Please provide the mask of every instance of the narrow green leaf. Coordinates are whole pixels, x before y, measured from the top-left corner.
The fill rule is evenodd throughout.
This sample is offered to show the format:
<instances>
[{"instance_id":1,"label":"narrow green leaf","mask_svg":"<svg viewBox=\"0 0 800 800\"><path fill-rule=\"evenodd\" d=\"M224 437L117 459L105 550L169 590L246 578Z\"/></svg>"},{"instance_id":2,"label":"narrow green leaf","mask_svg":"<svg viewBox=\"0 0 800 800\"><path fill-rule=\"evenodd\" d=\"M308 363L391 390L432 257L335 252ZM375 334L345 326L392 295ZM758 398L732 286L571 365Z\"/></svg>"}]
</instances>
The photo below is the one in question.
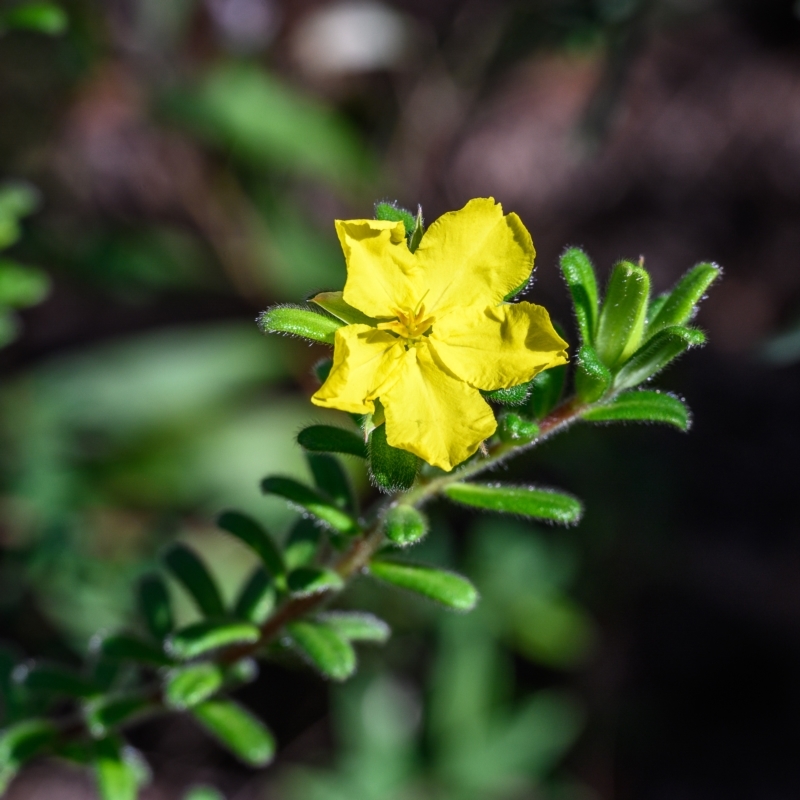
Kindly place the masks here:
<instances>
[{"instance_id":1,"label":"narrow green leaf","mask_svg":"<svg viewBox=\"0 0 800 800\"><path fill-rule=\"evenodd\" d=\"M258 555L267 571L274 579L286 572L281 552L268 532L257 522L247 515L234 511L226 511L220 515L217 521L218 526L240 540Z\"/></svg>"},{"instance_id":2,"label":"narrow green leaf","mask_svg":"<svg viewBox=\"0 0 800 800\"><path fill-rule=\"evenodd\" d=\"M296 336L323 343L333 345L335 337L335 332L344 325L343 321L316 312L304 307L284 305L268 309L261 314L258 319L258 324L263 333L278 333Z\"/></svg>"},{"instance_id":3,"label":"narrow green leaf","mask_svg":"<svg viewBox=\"0 0 800 800\"><path fill-rule=\"evenodd\" d=\"M377 325L377 320L368 316L357 309L349 305L343 298L343 294L340 290L336 292L324 292L316 295L309 300L319 306L331 315L342 321L346 324L365 324L373 326Z\"/></svg>"},{"instance_id":4,"label":"narrow green leaf","mask_svg":"<svg viewBox=\"0 0 800 800\"><path fill-rule=\"evenodd\" d=\"M273 737L261 722L237 704L228 700L215 699L204 702L193 708L191 713L200 725L212 736L243 762L252 766L263 767L273 759L275 751L275 742Z\"/></svg>"},{"instance_id":5,"label":"narrow green leaf","mask_svg":"<svg viewBox=\"0 0 800 800\"><path fill-rule=\"evenodd\" d=\"M98 738L106 736L112 731L121 725L144 715L153 709L153 703L145 697L134 695L117 697L105 697L89 703L83 709L87 726L93 737Z\"/></svg>"},{"instance_id":6,"label":"narrow green leaf","mask_svg":"<svg viewBox=\"0 0 800 800\"><path fill-rule=\"evenodd\" d=\"M202 662L188 665L171 670L165 679L164 696L167 705L176 710L184 710L192 707L210 698L223 686L225 679L225 671L223 667L211 662Z\"/></svg>"},{"instance_id":7,"label":"narrow green leaf","mask_svg":"<svg viewBox=\"0 0 800 800\"><path fill-rule=\"evenodd\" d=\"M22 266L2 258L0 262L0 305L15 308L24 308L38 304L47 296L50 284L46 274L36 269Z\"/></svg>"},{"instance_id":8,"label":"narrow green leaf","mask_svg":"<svg viewBox=\"0 0 800 800\"><path fill-rule=\"evenodd\" d=\"M337 681L343 681L352 675L356 668L356 655L352 647L346 639L331 627L308 621L297 621L286 626L286 630L295 648L323 675Z\"/></svg>"},{"instance_id":9,"label":"narrow green leaf","mask_svg":"<svg viewBox=\"0 0 800 800\"><path fill-rule=\"evenodd\" d=\"M506 443L510 443L523 444L532 441L539 435L540 429L538 424L529 420L525 419L514 413L507 412L499 418L497 433L501 440Z\"/></svg>"},{"instance_id":10,"label":"narrow green leaf","mask_svg":"<svg viewBox=\"0 0 800 800\"><path fill-rule=\"evenodd\" d=\"M456 483L445 487L444 494L451 500L473 507L504 513L516 514L537 519L552 521L564 524L573 524L579 521L583 512L582 504L575 498L570 495L558 492L521 486L490 485L470 483Z\"/></svg>"},{"instance_id":11,"label":"narrow green leaf","mask_svg":"<svg viewBox=\"0 0 800 800\"><path fill-rule=\"evenodd\" d=\"M690 348L704 344L707 338L701 331L680 326L674 326L660 331L645 343L620 369L614 381L614 389L628 389L639 385L663 369L673 360Z\"/></svg>"},{"instance_id":12,"label":"narrow green leaf","mask_svg":"<svg viewBox=\"0 0 800 800\"><path fill-rule=\"evenodd\" d=\"M382 424L375 428L369 436L369 473L372 483L380 490L385 493L393 493L408 490L415 481L419 465L419 457L407 451L395 448L388 444L386 437L386 425Z\"/></svg>"},{"instance_id":13,"label":"narrow green leaf","mask_svg":"<svg viewBox=\"0 0 800 800\"><path fill-rule=\"evenodd\" d=\"M99 637L92 642L92 647L108 658L119 661L128 661L156 666L170 665L173 661L158 647L133 635L127 634L114 634L103 637Z\"/></svg>"},{"instance_id":14,"label":"narrow green leaf","mask_svg":"<svg viewBox=\"0 0 800 800\"><path fill-rule=\"evenodd\" d=\"M174 625L170 599L166 585L161 577L157 575L147 575L141 581L139 587L139 595L140 607L148 628L153 637L160 641L173 629Z\"/></svg>"},{"instance_id":15,"label":"narrow green leaf","mask_svg":"<svg viewBox=\"0 0 800 800\"><path fill-rule=\"evenodd\" d=\"M418 205L417 213L414 219L414 227L408 235L408 247L411 253L415 252L419 246L424 235L425 229L421 205Z\"/></svg>"},{"instance_id":16,"label":"narrow green leaf","mask_svg":"<svg viewBox=\"0 0 800 800\"><path fill-rule=\"evenodd\" d=\"M670 424L686 432L690 426L690 412L681 400L671 395L654 391L639 390L623 393L610 402L591 409L581 414L586 421L597 422L626 421L654 422Z\"/></svg>"},{"instance_id":17,"label":"narrow green leaf","mask_svg":"<svg viewBox=\"0 0 800 800\"><path fill-rule=\"evenodd\" d=\"M344 581L336 572L327 569L312 567L299 567L290 573L287 578L287 585L291 593L296 596L305 596L328 591L338 591L344 588Z\"/></svg>"},{"instance_id":18,"label":"narrow green leaf","mask_svg":"<svg viewBox=\"0 0 800 800\"><path fill-rule=\"evenodd\" d=\"M397 587L420 594L445 606L458 611L471 611L478 601L478 593L474 586L465 578L454 573L427 566L385 559L375 559L370 564L368 570L373 577Z\"/></svg>"},{"instance_id":19,"label":"narrow green leaf","mask_svg":"<svg viewBox=\"0 0 800 800\"><path fill-rule=\"evenodd\" d=\"M560 266L572 296L576 317L582 341L587 344L593 343L597 325L598 311L598 287L594 267L585 252L578 248L570 248L561 255Z\"/></svg>"},{"instance_id":20,"label":"narrow green leaf","mask_svg":"<svg viewBox=\"0 0 800 800\"><path fill-rule=\"evenodd\" d=\"M387 512L384 523L384 532L389 540L402 547L414 544L421 540L428 533L428 522L422 512L410 505L394 505Z\"/></svg>"},{"instance_id":21,"label":"narrow green leaf","mask_svg":"<svg viewBox=\"0 0 800 800\"><path fill-rule=\"evenodd\" d=\"M410 236L414 232L416 221L414 214L410 211L398 205L396 201L378 201L374 207L374 213L375 219L381 221L402 222L405 230L406 236Z\"/></svg>"},{"instance_id":22,"label":"narrow green leaf","mask_svg":"<svg viewBox=\"0 0 800 800\"><path fill-rule=\"evenodd\" d=\"M320 528L313 519L301 518L295 524L290 532L284 548L284 557L288 570L293 570L301 566L309 566L315 559L318 551L321 535Z\"/></svg>"},{"instance_id":23,"label":"narrow green leaf","mask_svg":"<svg viewBox=\"0 0 800 800\"><path fill-rule=\"evenodd\" d=\"M599 319L595 348L598 356L605 365L612 370L637 350L642 340L649 296L650 280L649 275L643 267L624 261L614 267L606 293Z\"/></svg>"},{"instance_id":24,"label":"narrow green leaf","mask_svg":"<svg viewBox=\"0 0 800 800\"><path fill-rule=\"evenodd\" d=\"M315 485L341 509L355 513L357 509L357 503L350 478L337 458L327 453L312 453L306 452L306 457L314 479Z\"/></svg>"},{"instance_id":25,"label":"narrow green leaf","mask_svg":"<svg viewBox=\"0 0 800 800\"><path fill-rule=\"evenodd\" d=\"M199 610L206 616L222 616L225 612L224 604L219 590L211 574L198 556L190 548L178 542L170 548L165 555L163 560L172 573L181 583L193 598Z\"/></svg>"},{"instance_id":26,"label":"narrow green leaf","mask_svg":"<svg viewBox=\"0 0 800 800\"><path fill-rule=\"evenodd\" d=\"M32 31L48 35L57 35L62 33L67 29L68 18L63 9L53 3L47 2L29 2L4 12L0 18L0 26L15 29Z\"/></svg>"},{"instance_id":27,"label":"narrow green leaf","mask_svg":"<svg viewBox=\"0 0 800 800\"><path fill-rule=\"evenodd\" d=\"M653 331L651 328L653 322L660 312L666 302L669 298L669 293L664 293L650 300L648 307L646 322L646 336L651 335Z\"/></svg>"},{"instance_id":28,"label":"narrow green leaf","mask_svg":"<svg viewBox=\"0 0 800 800\"><path fill-rule=\"evenodd\" d=\"M244 645L253 644L259 640L260 632L257 626L243 620L219 620L207 619L190 625L171 634L165 644L167 651L175 657L184 660L195 658L211 651L235 645Z\"/></svg>"},{"instance_id":29,"label":"narrow green leaf","mask_svg":"<svg viewBox=\"0 0 800 800\"><path fill-rule=\"evenodd\" d=\"M481 392L484 397L491 402L511 406L521 406L526 403L530 395L532 388L531 382L527 382L513 387L486 392Z\"/></svg>"},{"instance_id":30,"label":"narrow green leaf","mask_svg":"<svg viewBox=\"0 0 800 800\"><path fill-rule=\"evenodd\" d=\"M139 783L137 774L133 765L123 757L122 748L115 738L104 738L95 742L94 749L94 769L98 792L102 800L136 800L138 793Z\"/></svg>"},{"instance_id":31,"label":"narrow green leaf","mask_svg":"<svg viewBox=\"0 0 800 800\"><path fill-rule=\"evenodd\" d=\"M59 665L40 662L29 666L18 667L14 673L15 679L24 685L27 690L74 698L87 698L97 694L99 690L95 684L69 668Z\"/></svg>"},{"instance_id":32,"label":"narrow green leaf","mask_svg":"<svg viewBox=\"0 0 800 800\"><path fill-rule=\"evenodd\" d=\"M28 719L5 728L0 734L0 793L4 793L9 784L20 768L28 761L46 750L55 740L57 733L55 726L49 721L44 719Z\"/></svg>"},{"instance_id":33,"label":"narrow green leaf","mask_svg":"<svg viewBox=\"0 0 800 800\"><path fill-rule=\"evenodd\" d=\"M662 330L678 325L682 325L691 320L695 312L696 306L700 301L709 287L721 274L721 270L718 265L710 263L702 263L697 265L683 276L675 287L666 298L657 313L651 314L651 320L647 332L650 336Z\"/></svg>"},{"instance_id":34,"label":"narrow green leaf","mask_svg":"<svg viewBox=\"0 0 800 800\"><path fill-rule=\"evenodd\" d=\"M385 643L391 635L391 630L387 623L375 616L365 612L343 611L330 611L317 615L316 621L329 627L336 631L341 637L350 642L366 642Z\"/></svg>"},{"instance_id":35,"label":"narrow green leaf","mask_svg":"<svg viewBox=\"0 0 800 800\"><path fill-rule=\"evenodd\" d=\"M545 417L558 403L562 394L567 370L566 365L560 365L539 373L531 382L532 389L527 408L530 415L539 420Z\"/></svg>"},{"instance_id":36,"label":"narrow green leaf","mask_svg":"<svg viewBox=\"0 0 800 800\"><path fill-rule=\"evenodd\" d=\"M298 434L297 441L305 449L313 452L349 454L361 458L366 458L367 453L365 443L359 435L351 431L341 428L325 425L314 425L304 429Z\"/></svg>"},{"instance_id":37,"label":"narrow green leaf","mask_svg":"<svg viewBox=\"0 0 800 800\"><path fill-rule=\"evenodd\" d=\"M294 505L301 507L336 531L347 534L355 534L359 529L357 521L351 516L335 506L333 502L319 492L291 478L279 476L273 476L264 479L261 484L262 491L267 494L274 494L284 498Z\"/></svg>"},{"instance_id":38,"label":"narrow green leaf","mask_svg":"<svg viewBox=\"0 0 800 800\"><path fill-rule=\"evenodd\" d=\"M578 361L575 374L575 384L576 392L580 400L586 403L594 402L604 395L611 385L613 377L610 371L599 359L593 347L584 344L580 349L578 355Z\"/></svg>"},{"instance_id":39,"label":"narrow green leaf","mask_svg":"<svg viewBox=\"0 0 800 800\"><path fill-rule=\"evenodd\" d=\"M234 606L234 616L260 626L273 611L276 600L276 591L271 578L263 568L259 566L253 572L242 588Z\"/></svg>"}]
</instances>

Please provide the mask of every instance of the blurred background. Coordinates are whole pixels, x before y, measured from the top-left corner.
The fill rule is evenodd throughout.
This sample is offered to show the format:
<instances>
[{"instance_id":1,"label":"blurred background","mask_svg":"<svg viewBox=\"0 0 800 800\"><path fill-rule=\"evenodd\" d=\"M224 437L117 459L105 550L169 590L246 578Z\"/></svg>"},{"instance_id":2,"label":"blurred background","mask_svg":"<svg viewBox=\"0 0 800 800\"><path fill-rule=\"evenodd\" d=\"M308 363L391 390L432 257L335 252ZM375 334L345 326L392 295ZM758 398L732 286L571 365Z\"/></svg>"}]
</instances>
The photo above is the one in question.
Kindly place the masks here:
<instances>
[{"instance_id":1,"label":"blurred background","mask_svg":"<svg viewBox=\"0 0 800 800\"><path fill-rule=\"evenodd\" d=\"M510 466L509 476L564 487L586 500L586 519L568 532L431 507L434 530L419 556L466 571L483 592L481 608L469 617L451 616L412 598L356 583L345 602L368 604L396 627L389 647L364 653L358 679L335 688L304 671L269 665L240 696L277 731L282 755L265 773L241 768L183 719L139 726L132 737L155 767L147 798L179 798L202 782L237 800L327 800L547 798L551 800L781 800L800 797L800 530L796 509L800 402L800 3L784 0L63 0L51 24L26 24L18 3L4 2L0 40L0 179L8 182L0 207L3 258L40 268L51 284L45 301L18 314L0 310L0 490L0 638L19 654L77 661L94 632L131 622L135 583L166 543L182 537L206 552L227 588L249 569L248 554L214 530L214 514L231 505L254 514L281 536L292 515L258 493L258 480L271 471L302 475L306 468L292 438L301 425L324 417L307 403L321 349L258 333L253 318L267 305L343 286L344 266L332 219L371 216L374 200L389 198L434 218L476 196L493 196L522 217L538 246L536 281L526 297L549 308L576 339L556 258L567 244L585 246L604 275L616 259L644 257L659 292L700 259L718 261L725 270L697 319L711 343L672 368L659 384L686 397L696 416L690 435L650 427L577 428ZM43 762L24 773L8 793L10 798L92 798L89 781L65 767ZM364 494L371 490L353 464L353 478Z\"/></svg>"}]
</instances>

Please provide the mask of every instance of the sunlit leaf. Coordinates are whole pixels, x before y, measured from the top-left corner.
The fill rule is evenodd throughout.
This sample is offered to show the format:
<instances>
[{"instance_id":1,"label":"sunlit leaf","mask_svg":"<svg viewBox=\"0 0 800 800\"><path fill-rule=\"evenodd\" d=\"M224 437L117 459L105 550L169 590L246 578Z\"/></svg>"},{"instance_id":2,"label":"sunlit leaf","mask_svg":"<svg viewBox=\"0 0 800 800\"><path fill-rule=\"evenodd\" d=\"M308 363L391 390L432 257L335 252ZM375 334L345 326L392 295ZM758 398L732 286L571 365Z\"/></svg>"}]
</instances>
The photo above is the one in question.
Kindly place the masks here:
<instances>
[{"instance_id":1,"label":"sunlit leaf","mask_svg":"<svg viewBox=\"0 0 800 800\"><path fill-rule=\"evenodd\" d=\"M672 425L684 431L688 430L691 421L689 411L683 402L675 396L660 392L639 390L621 394L608 403L593 408L583 413L583 418L589 421L596 422L630 421L663 423Z\"/></svg>"},{"instance_id":2,"label":"sunlit leaf","mask_svg":"<svg viewBox=\"0 0 800 800\"><path fill-rule=\"evenodd\" d=\"M242 620L221 620L207 619L190 625L171 634L165 644L167 651L175 657L183 660L195 658L211 651L235 645L252 645L260 639L260 632L257 626Z\"/></svg>"},{"instance_id":3,"label":"sunlit leaf","mask_svg":"<svg viewBox=\"0 0 800 800\"><path fill-rule=\"evenodd\" d=\"M470 506L502 513L508 513L566 524L572 524L580 521L583 511L580 501L570 495L554 491L522 486L490 485L471 483L457 483L446 486L443 493L451 500Z\"/></svg>"},{"instance_id":4,"label":"sunlit leaf","mask_svg":"<svg viewBox=\"0 0 800 800\"><path fill-rule=\"evenodd\" d=\"M397 587L420 594L452 609L460 611L468 611L475 607L478 600L477 590L467 579L454 573L423 565L384 559L373 559L367 570L373 577Z\"/></svg>"},{"instance_id":5,"label":"sunlit leaf","mask_svg":"<svg viewBox=\"0 0 800 800\"><path fill-rule=\"evenodd\" d=\"M286 631L293 644L308 661L325 676L337 681L345 680L352 675L356 667L356 654L346 638L330 626L309 621L298 621L287 625Z\"/></svg>"}]
</instances>

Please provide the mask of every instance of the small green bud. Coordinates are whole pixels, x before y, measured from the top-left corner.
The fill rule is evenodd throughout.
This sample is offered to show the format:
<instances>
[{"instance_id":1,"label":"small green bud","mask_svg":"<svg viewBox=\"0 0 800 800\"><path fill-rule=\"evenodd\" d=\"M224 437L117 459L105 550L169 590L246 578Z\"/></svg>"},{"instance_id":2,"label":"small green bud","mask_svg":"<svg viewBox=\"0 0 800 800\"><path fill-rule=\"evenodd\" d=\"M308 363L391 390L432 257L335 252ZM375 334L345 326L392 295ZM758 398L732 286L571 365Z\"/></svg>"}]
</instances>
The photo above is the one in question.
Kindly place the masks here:
<instances>
[{"instance_id":1,"label":"small green bud","mask_svg":"<svg viewBox=\"0 0 800 800\"><path fill-rule=\"evenodd\" d=\"M424 515L411 505L399 505L391 507L387 513L384 525L385 534L389 540L402 547L417 543L428 533L428 524Z\"/></svg>"},{"instance_id":2,"label":"small green bud","mask_svg":"<svg viewBox=\"0 0 800 800\"><path fill-rule=\"evenodd\" d=\"M539 434L539 426L534 422L525 419L514 413L506 413L501 416L498 421L498 434L501 440L506 443L514 443L521 444L529 442L535 439Z\"/></svg>"},{"instance_id":3,"label":"small green bud","mask_svg":"<svg viewBox=\"0 0 800 800\"><path fill-rule=\"evenodd\" d=\"M327 344L333 344L336 330L344 325L342 321L326 315L320 314L303 307L284 305L268 309L261 314L257 320L260 329L265 333L279 333L292 335Z\"/></svg>"},{"instance_id":4,"label":"small green bud","mask_svg":"<svg viewBox=\"0 0 800 800\"><path fill-rule=\"evenodd\" d=\"M612 370L624 361L637 350L641 342L646 318L650 284L649 275L643 267L629 262L620 262L613 270L600 315L596 340L596 351L601 361Z\"/></svg>"}]
</instances>

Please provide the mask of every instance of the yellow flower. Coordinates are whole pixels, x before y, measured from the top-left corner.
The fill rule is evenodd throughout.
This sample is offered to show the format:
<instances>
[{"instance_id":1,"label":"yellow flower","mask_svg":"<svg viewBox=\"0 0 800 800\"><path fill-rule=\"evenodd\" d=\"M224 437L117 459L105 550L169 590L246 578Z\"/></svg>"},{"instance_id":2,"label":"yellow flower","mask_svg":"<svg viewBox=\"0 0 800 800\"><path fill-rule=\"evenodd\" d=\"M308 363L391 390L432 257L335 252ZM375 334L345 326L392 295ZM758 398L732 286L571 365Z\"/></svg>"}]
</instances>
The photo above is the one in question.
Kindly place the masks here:
<instances>
[{"instance_id":1,"label":"yellow flower","mask_svg":"<svg viewBox=\"0 0 800 800\"><path fill-rule=\"evenodd\" d=\"M497 429L492 409L479 392L507 388L526 382L543 370L566 362L566 343L557 335L544 308L526 302L506 303L503 299L530 278L535 252L530 235L516 214L503 215L502 207L491 199L474 199L459 211L446 213L428 228L416 252L408 250L403 223L371 220L336 221L336 227L347 263L347 280L340 300L365 315L362 323L346 325L336 331L333 365L328 378L312 399L315 404L355 413L373 413L378 399L385 411L387 441L390 445L413 452L431 464L448 471L467 458Z\"/></svg>"}]
</instances>

